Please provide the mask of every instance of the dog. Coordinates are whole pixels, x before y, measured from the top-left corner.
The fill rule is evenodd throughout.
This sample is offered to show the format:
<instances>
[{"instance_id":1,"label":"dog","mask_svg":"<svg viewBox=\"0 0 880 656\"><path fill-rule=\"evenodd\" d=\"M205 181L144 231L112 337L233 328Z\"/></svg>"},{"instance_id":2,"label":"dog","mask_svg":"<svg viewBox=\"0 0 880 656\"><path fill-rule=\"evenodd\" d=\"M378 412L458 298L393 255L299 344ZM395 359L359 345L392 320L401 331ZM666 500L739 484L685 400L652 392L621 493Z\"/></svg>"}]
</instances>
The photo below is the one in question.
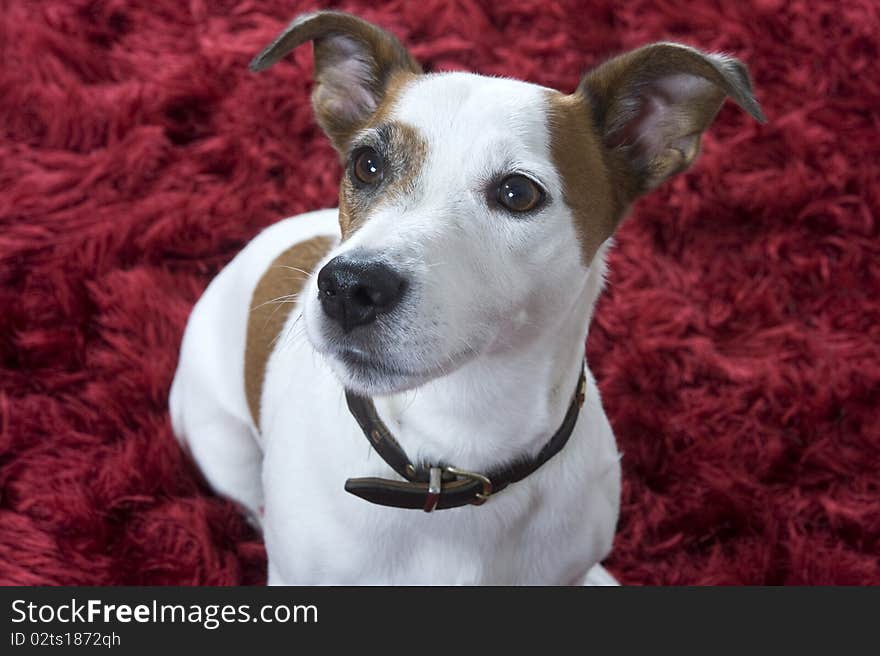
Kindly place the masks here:
<instances>
[{"instance_id":1,"label":"dog","mask_svg":"<svg viewBox=\"0 0 880 656\"><path fill-rule=\"evenodd\" d=\"M316 119L339 153L344 169L337 207L282 220L260 233L211 282L188 321L169 401L173 430L215 491L239 503L264 534L270 585L379 584L615 584L600 564L611 549L619 511L620 455L583 353L589 322L604 283L605 259L615 230L634 200L690 165L697 156L701 137L727 97L763 123L746 68L737 59L663 41L616 56L588 72L571 95L517 80L457 72L427 74L393 35L350 14L323 11L298 17L250 63L253 71L266 69L301 44L313 42L315 83L311 99Z\"/></svg>"}]
</instances>

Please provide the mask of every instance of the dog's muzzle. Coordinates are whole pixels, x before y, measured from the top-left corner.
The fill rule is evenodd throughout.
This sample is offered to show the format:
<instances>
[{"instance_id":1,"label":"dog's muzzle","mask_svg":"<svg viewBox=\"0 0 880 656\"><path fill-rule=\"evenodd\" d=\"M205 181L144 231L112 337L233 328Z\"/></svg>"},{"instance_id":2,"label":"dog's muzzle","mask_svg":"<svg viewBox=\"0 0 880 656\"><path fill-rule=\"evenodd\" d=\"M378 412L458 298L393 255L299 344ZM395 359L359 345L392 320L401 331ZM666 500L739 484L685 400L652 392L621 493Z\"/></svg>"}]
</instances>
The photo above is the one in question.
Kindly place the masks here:
<instances>
[{"instance_id":1,"label":"dog's muzzle","mask_svg":"<svg viewBox=\"0 0 880 656\"><path fill-rule=\"evenodd\" d=\"M359 259L344 255L331 259L319 272L317 282L321 306L326 316L340 326L345 334L357 327L371 323L381 314L387 314L395 308L403 297L408 285L406 279L388 265L379 261Z\"/></svg>"}]
</instances>

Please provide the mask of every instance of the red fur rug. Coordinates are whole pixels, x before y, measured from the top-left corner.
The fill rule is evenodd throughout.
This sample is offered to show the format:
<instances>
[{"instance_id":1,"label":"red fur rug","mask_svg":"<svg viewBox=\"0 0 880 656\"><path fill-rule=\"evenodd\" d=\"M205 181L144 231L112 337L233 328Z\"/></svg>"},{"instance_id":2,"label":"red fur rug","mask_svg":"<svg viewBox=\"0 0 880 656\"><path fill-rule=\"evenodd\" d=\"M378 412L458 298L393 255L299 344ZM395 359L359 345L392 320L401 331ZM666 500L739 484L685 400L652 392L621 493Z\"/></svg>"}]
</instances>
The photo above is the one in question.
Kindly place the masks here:
<instances>
[{"instance_id":1,"label":"red fur rug","mask_svg":"<svg viewBox=\"0 0 880 656\"><path fill-rule=\"evenodd\" d=\"M615 52L663 38L736 54L749 64L769 124L762 127L728 104L709 133L696 168L639 203L621 231L611 262L610 286L597 311L587 350L622 451L625 480L620 530L608 567L627 584L880 584L880 207L878 117L880 102L880 10L873 0L830 1L673 2L423 0L334 3L394 30L430 70L470 69L572 90L582 70ZM338 168L330 146L314 125L308 100L312 59L307 47L259 77L246 72L247 62L290 18L313 3L191 0L9 0L0 13L0 490L0 584L231 584L264 582L265 555L261 543L232 505L210 495L178 448L168 426L166 398L187 313L209 280L258 231L281 217L335 204Z\"/></svg>"}]
</instances>

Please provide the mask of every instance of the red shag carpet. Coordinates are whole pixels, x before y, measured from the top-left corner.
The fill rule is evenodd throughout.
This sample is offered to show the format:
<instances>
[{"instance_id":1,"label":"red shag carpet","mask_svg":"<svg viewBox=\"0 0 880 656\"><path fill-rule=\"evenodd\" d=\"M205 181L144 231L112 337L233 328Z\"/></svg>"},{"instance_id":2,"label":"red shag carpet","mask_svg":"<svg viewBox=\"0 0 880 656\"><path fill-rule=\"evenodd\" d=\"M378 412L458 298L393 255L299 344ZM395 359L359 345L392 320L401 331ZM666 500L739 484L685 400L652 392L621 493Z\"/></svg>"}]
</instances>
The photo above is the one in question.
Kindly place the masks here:
<instances>
[{"instance_id":1,"label":"red shag carpet","mask_svg":"<svg viewBox=\"0 0 880 656\"><path fill-rule=\"evenodd\" d=\"M761 127L732 105L724 107L695 168L637 204L611 258L610 288L598 307L587 350L623 454L625 480L620 528L608 567L626 584L880 584L880 175L880 6L873 0L674 2L421 0L414 2L331 2L394 30L429 70L468 69L572 90L582 70L613 53L663 38L733 53L749 64L769 124ZM166 399L187 314L213 275L259 230L284 216L335 204L339 171L331 148L315 126L310 110L311 54L307 47L259 77L246 72L247 61L294 15L315 3L205 0L6 0L0 18L0 584L256 584L264 582L265 553L260 541L230 503L211 496L177 447L167 419Z\"/></svg>"}]
</instances>

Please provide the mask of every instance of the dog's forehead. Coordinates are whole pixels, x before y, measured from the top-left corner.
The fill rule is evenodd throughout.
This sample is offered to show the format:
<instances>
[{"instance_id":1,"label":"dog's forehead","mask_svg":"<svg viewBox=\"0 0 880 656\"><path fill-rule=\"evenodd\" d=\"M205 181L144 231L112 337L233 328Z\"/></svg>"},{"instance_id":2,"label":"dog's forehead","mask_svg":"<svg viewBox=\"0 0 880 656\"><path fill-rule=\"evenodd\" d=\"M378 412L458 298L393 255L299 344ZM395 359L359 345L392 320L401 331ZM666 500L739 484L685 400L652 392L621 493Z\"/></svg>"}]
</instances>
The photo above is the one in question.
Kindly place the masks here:
<instances>
[{"instance_id":1,"label":"dog's forehead","mask_svg":"<svg viewBox=\"0 0 880 656\"><path fill-rule=\"evenodd\" d=\"M409 132L405 142L412 153L411 161L419 163L406 178L408 183L416 180L422 189L448 190L460 185L469 187L515 171L532 176L569 211L581 249L583 264L588 265L602 242L612 234L617 212L598 137L591 128L591 111L586 98L579 94L565 95L555 90L514 79L487 77L469 73L456 72L406 76L395 83L377 114L379 122L395 123ZM436 185L438 178L453 187Z\"/></svg>"},{"instance_id":2,"label":"dog's forehead","mask_svg":"<svg viewBox=\"0 0 880 656\"><path fill-rule=\"evenodd\" d=\"M473 147L489 140L509 142L526 148L534 155L547 154L547 88L512 79L487 77L475 74L454 72L416 76L401 89L392 111L392 117L417 129L428 141L436 146L459 144L468 147Z\"/></svg>"}]
</instances>

